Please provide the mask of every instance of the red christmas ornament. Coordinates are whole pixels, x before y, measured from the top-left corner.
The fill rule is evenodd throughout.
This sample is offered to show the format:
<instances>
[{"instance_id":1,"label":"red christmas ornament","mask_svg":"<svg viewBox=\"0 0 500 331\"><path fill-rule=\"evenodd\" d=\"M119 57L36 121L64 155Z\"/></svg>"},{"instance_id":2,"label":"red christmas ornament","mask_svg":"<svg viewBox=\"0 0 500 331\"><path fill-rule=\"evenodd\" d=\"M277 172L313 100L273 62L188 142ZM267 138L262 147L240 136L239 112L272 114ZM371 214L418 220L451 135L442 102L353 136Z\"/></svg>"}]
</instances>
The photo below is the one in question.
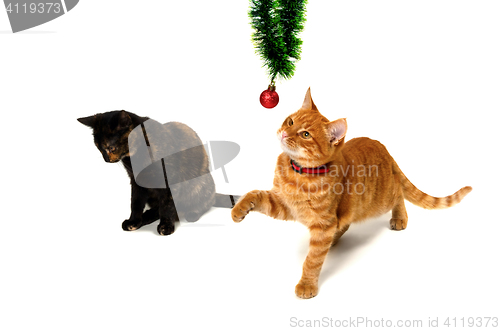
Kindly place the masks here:
<instances>
[{"instance_id":1,"label":"red christmas ornament","mask_svg":"<svg viewBox=\"0 0 500 331\"><path fill-rule=\"evenodd\" d=\"M277 105L279 101L279 97L276 91L275 92L276 88L275 85L269 85L267 90L263 91L260 96L260 102L263 107L268 108L268 109L273 108Z\"/></svg>"}]
</instances>

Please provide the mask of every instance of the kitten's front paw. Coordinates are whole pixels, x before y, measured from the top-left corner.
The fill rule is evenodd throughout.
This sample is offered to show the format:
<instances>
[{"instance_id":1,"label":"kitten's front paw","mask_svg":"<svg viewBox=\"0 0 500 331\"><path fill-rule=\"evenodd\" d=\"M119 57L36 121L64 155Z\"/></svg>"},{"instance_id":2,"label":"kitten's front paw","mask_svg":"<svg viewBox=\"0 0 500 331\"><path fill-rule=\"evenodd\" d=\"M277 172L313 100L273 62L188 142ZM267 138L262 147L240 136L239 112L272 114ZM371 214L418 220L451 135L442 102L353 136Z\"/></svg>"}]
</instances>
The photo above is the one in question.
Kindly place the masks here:
<instances>
[{"instance_id":1,"label":"kitten's front paw","mask_svg":"<svg viewBox=\"0 0 500 331\"><path fill-rule=\"evenodd\" d=\"M233 221L238 223L242 221L249 212L255 207L255 203L252 200L249 195L247 195L236 204L233 208L231 212L231 214Z\"/></svg>"},{"instance_id":2,"label":"kitten's front paw","mask_svg":"<svg viewBox=\"0 0 500 331\"><path fill-rule=\"evenodd\" d=\"M139 229L142 225L142 221L140 220L125 220L122 224L122 229L125 231L133 231Z\"/></svg>"},{"instance_id":3,"label":"kitten's front paw","mask_svg":"<svg viewBox=\"0 0 500 331\"><path fill-rule=\"evenodd\" d=\"M174 224L170 222L166 222L164 223L160 223L157 228L157 230L159 234L164 236L172 234L174 232L175 228Z\"/></svg>"},{"instance_id":4,"label":"kitten's front paw","mask_svg":"<svg viewBox=\"0 0 500 331\"><path fill-rule=\"evenodd\" d=\"M317 284L311 284L298 282L300 283L295 286L295 292L297 296L304 299L308 299L314 297L318 294L318 288Z\"/></svg>"}]
</instances>

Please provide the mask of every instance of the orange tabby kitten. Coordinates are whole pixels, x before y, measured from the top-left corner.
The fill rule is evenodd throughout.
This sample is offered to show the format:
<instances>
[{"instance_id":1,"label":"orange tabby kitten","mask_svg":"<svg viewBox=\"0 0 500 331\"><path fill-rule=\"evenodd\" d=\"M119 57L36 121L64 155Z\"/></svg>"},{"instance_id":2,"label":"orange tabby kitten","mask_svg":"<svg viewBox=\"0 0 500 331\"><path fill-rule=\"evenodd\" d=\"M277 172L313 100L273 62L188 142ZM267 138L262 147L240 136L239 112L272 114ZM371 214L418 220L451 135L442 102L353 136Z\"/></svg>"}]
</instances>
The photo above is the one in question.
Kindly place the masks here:
<instances>
[{"instance_id":1,"label":"orange tabby kitten","mask_svg":"<svg viewBox=\"0 0 500 331\"><path fill-rule=\"evenodd\" d=\"M404 175L386 149L380 142L366 138L355 138L346 143L344 139L346 134L347 124L345 118L331 122L319 113L308 89L302 108L287 118L277 133L284 152L278 157L273 187L270 191L254 190L241 197L232 210L232 217L235 222L241 222L250 211L257 211L277 219L298 221L308 227L310 232L310 242L308 254L304 263L302 277L295 289L296 295L302 298L311 298L318 294L318 277L328 251L348 229L351 223L378 216L393 210L390 225L392 230L402 230L406 228L408 219L404 203L405 199L421 207L430 209L451 207L461 201L473 188L466 186L452 195L442 198L432 197L417 189Z\"/></svg>"}]
</instances>

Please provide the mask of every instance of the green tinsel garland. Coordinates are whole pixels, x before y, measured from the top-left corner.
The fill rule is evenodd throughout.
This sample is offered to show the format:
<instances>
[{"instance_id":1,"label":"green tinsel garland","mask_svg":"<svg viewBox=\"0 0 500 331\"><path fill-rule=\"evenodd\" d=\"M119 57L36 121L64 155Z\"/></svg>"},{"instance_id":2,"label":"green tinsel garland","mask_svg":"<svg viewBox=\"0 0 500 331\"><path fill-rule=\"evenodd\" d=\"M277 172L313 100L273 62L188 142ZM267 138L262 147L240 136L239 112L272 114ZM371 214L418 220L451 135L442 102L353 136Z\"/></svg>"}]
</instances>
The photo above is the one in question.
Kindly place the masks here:
<instances>
[{"instance_id":1,"label":"green tinsel garland","mask_svg":"<svg viewBox=\"0 0 500 331\"><path fill-rule=\"evenodd\" d=\"M273 85L277 76L287 79L293 76L295 69L295 62L300 59L300 54L302 41L297 36L303 29L305 20L305 14L306 0L251 0L249 15L251 19L251 24L255 31L252 37L258 52L263 60L271 78L271 85Z\"/></svg>"}]
</instances>

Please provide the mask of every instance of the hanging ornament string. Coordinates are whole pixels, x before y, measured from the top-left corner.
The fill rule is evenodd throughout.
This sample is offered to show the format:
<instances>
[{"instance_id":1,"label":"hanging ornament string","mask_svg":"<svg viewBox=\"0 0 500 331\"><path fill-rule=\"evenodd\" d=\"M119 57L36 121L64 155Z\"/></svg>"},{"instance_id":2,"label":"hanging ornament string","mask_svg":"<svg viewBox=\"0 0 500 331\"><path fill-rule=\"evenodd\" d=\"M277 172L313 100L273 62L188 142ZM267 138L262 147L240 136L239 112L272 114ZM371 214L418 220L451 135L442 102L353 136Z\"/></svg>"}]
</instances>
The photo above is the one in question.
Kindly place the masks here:
<instances>
[{"instance_id":1,"label":"hanging ornament string","mask_svg":"<svg viewBox=\"0 0 500 331\"><path fill-rule=\"evenodd\" d=\"M275 90L275 83L276 79L288 79L293 76L295 69L295 62L299 60L300 56L302 41L298 38L298 34L303 30L305 19L305 14L306 0L251 0L251 4L249 14L254 32L252 36L252 40L268 72L271 81L267 90L261 94L261 102L265 108L273 108L278 103L279 98Z\"/></svg>"}]
</instances>

